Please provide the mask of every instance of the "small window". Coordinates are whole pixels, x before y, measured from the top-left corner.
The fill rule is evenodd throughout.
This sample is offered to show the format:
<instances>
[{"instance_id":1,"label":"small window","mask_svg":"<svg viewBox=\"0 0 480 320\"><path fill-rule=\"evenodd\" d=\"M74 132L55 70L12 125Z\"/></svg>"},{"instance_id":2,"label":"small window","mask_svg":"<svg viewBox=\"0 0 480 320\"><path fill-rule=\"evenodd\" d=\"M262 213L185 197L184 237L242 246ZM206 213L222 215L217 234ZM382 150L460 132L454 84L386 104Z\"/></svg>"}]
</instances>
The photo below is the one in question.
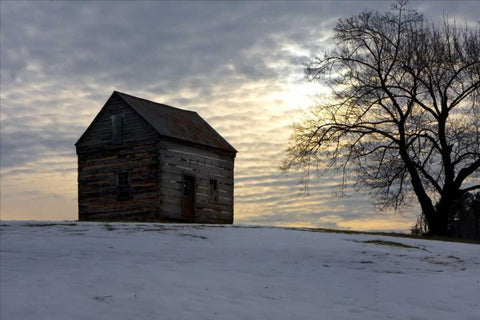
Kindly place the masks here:
<instances>
[{"instance_id":1,"label":"small window","mask_svg":"<svg viewBox=\"0 0 480 320\"><path fill-rule=\"evenodd\" d=\"M122 142L123 130L123 115L113 115L111 116L112 124L112 135L111 142L114 144L119 144Z\"/></svg>"},{"instance_id":2,"label":"small window","mask_svg":"<svg viewBox=\"0 0 480 320\"><path fill-rule=\"evenodd\" d=\"M116 186L117 200L126 200L131 198L131 181L130 172L118 172L116 175Z\"/></svg>"},{"instance_id":3,"label":"small window","mask_svg":"<svg viewBox=\"0 0 480 320\"><path fill-rule=\"evenodd\" d=\"M209 195L209 200L214 202L218 202L218 184L217 180L211 179L210 178Z\"/></svg>"}]
</instances>

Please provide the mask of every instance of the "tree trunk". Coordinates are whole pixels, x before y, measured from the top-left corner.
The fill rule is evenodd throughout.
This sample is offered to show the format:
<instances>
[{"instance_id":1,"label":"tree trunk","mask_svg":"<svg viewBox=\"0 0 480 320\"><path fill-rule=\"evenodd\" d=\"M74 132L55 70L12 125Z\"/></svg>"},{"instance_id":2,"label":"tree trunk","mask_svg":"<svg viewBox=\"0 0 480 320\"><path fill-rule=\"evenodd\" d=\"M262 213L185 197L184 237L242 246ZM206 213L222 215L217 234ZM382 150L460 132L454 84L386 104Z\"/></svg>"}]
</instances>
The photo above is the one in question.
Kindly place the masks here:
<instances>
[{"instance_id":1,"label":"tree trunk","mask_svg":"<svg viewBox=\"0 0 480 320\"><path fill-rule=\"evenodd\" d=\"M450 208L438 205L436 211L435 209L435 214L430 216L430 218L427 218L428 230L428 235L443 236L448 236L449 209Z\"/></svg>"},{"instance_id":2,"label":"tree trunk","mask_svg":"<svg viewBox=\"0 0 480 320\"><path fill-rule=\"evenodd\" d=\"M430 235L443 236L449 236L449 228L454 218L457 211L461 209L461 200L460 194L458 190L453 191L449 190L444 192L435 207L434 213L427 221Z\"/></svg>"}]
</instances>

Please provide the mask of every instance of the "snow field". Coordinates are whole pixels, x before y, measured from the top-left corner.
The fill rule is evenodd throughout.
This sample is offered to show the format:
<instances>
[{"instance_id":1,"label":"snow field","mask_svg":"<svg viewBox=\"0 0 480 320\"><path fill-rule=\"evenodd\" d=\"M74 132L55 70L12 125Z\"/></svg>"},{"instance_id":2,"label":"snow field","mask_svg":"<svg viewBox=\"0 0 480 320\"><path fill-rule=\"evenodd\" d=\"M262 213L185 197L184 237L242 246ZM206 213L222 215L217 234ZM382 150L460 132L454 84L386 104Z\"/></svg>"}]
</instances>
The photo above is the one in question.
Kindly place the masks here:
<instances>
[{"instance_id":1,"label":"snow field","mask_svg":"<svg viewBox=\"0 0 480 320\"><path fill-rule=\"evenodd\" d=\"M480 245L366 235L318 232L266 227L119 223L41 222L2 222L0 237L0 319L308 319L480 319Z\"/></svg>"}]
</instances>

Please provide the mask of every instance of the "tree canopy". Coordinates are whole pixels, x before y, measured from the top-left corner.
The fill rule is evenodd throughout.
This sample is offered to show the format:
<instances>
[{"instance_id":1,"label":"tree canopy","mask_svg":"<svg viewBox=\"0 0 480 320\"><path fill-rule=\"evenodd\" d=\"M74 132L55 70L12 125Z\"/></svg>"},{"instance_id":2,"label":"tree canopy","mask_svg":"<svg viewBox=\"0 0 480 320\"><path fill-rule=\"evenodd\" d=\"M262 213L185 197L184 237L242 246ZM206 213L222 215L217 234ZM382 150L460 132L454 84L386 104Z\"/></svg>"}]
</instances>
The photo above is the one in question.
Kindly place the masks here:
<instances>
[{"instance_id":1,"label":"tree canopy","mask_svg":"<svg viewBox=\"0 0 480 320\"><path fill-rule=\"evenodd\" d=\"M306 183L312 170L334 168L342 170L345 182L353 179L357 186L369 188L380 206L397 208L405 204L413 195L418 200L430 232L439 235L446 235L453 216L454 203L465 193L480 188L479 178L480 164L480 27L460 27L444 18L443 24L436 25L416 11L407 9L405 1L398 1L391 11L383 13L370 11L339 20L334 30L335 49L313 58L305 67L306 76L311 80L328 84L332 90L332 95L321 100L302 121L295 123L282 169L301 171Z\"/></svg>"}]
</instances>

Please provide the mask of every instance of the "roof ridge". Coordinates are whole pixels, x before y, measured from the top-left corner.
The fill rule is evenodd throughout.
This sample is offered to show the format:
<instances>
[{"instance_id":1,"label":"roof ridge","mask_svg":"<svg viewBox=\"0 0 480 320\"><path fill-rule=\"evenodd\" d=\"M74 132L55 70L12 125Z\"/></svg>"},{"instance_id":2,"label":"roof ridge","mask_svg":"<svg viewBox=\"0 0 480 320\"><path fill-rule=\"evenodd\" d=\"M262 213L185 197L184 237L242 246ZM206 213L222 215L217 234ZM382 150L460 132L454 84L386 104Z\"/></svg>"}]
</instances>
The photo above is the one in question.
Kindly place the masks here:
<instances>
[{"instance_id":1,"label":"roof ridge","mask_svg":"<svg viewBox=\"0 0 480 320\"><path fill-rule=\"evenodd\" d=\"M185 112L196 113L195 111L183 109L175 107L162 103L157 102L143 98L139 97L129 94L115 90L114 89L114 93L127 96L138 100L141 100L158 105L164 107L166 107L174 109Z\"/></svg>"}]
</instances>

